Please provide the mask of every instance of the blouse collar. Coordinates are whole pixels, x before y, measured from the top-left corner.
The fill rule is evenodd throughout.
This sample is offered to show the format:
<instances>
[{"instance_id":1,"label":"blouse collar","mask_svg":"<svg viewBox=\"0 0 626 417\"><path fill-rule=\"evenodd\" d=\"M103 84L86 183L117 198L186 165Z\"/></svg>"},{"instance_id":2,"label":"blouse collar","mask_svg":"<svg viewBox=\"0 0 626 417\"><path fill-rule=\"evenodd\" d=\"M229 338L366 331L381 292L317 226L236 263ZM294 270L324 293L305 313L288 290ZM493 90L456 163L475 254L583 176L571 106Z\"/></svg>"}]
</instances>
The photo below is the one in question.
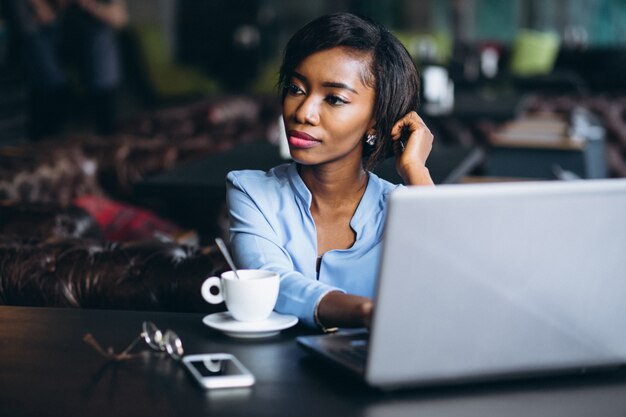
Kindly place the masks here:
<instances>
[{"instance_id":1,"label":"blouse collar","mask_svg":"<svg viewBox=\"0 0 626 417\"><path fill-rule=\"evenodd\" d=\"M351 220L350 225L358 234L364 225L369 221L378 217L376 214L384 209L378 202L380 201L380 194L384 191L379 177L375 174L368 171L368 182L364 193ZM309 212L312 200L312 195L299 174L297 168L297 163L293 162L288 166L288 175L294 191L305 207Z\"/></svg>"}]
</instances>

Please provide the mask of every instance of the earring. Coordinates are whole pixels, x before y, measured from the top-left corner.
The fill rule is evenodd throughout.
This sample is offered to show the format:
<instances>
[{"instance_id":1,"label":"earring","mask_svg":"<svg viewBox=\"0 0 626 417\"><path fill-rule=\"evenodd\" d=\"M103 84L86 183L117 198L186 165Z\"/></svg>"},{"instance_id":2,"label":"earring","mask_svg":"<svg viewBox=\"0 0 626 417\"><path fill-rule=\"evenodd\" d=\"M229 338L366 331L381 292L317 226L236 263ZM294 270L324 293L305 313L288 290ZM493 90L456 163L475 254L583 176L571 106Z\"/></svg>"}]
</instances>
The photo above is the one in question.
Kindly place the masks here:
<instances>
[{"instance_id":1,"label":"earring","mask_svg":"<svg viewBox=\"0 0 626 417\"><path fill-rule=\"evenodd\" d=\"M373 146L375 143L376 139L376 135L371 133L369 133L366 135L366 139L365 141L368 145Z\"/></svg>"}]
</instances>

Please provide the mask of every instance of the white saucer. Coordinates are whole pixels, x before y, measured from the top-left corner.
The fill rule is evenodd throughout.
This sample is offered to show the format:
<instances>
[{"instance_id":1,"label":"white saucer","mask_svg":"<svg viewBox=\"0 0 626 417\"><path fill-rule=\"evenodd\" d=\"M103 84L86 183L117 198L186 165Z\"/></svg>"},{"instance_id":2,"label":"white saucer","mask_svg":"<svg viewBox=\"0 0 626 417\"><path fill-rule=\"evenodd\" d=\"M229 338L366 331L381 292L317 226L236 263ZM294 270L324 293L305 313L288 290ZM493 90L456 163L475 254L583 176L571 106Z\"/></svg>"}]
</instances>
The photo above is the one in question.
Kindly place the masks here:
<instances>
[{"instance_id":1,"label":"white saucer","mask_svg":"<svg viewBox=\"0 0 626 417\"><path fill-rule=\"evenodd\" d=\"M292 327L298 322L298 318L291 315L285 315L274 312L265 320L256 322L244 322L235 320L229 312L221 312L208 315L203 318L203 323L209 327L220 331L232 337L241 338L262 338L276 335L282 330Z\"/></svg>"}]
</instances>

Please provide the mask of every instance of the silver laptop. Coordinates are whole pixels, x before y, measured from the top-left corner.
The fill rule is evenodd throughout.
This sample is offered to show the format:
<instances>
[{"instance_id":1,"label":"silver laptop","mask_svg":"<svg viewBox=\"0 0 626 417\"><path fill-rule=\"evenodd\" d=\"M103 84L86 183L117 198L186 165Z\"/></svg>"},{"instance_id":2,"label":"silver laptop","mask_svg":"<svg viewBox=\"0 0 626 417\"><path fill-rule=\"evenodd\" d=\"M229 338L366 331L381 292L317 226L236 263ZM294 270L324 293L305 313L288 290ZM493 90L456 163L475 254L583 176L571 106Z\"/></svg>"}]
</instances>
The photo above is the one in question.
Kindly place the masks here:
<instances>
[{"instance_id":1,"label":"silver laptop","mask_svg":"<svg viewBox=\"0 0 626 417\"><path fill-rule=\"evenodd\" d=\"M626 179L438 186L432 189L405 187L390 195L372 326L369 333L351 332L297 338L300 345L340 363L363 377L368 384L382 388L462 383L626 365Z\"/></svg>"}]
</instances>

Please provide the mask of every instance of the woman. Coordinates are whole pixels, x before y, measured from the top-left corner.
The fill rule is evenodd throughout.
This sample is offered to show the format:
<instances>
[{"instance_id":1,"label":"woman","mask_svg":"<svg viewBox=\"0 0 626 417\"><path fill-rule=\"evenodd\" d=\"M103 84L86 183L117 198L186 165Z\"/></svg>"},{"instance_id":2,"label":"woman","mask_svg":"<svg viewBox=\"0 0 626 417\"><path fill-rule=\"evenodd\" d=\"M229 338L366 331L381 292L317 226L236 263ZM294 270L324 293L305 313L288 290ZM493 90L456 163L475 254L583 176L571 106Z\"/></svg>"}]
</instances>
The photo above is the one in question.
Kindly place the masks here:
<instances>
[{"instance_id":1,"label":"woman","mask_svg":"<svg viewBox=\"0 0 626 417\"><path fill-rule=\"evenodd\" d=\"M425 163L432 146L432 135L416 112L419 94L419 78L415 67L405 48L385 28L367 19L343 12L318 18L298 31L288 43L279 77L282 94L283 117L293 163L279 166L269 171L234 171L227 176L227 195L231 220L231 245L239 267L276 270L282 278L276 312L296 315L305 323L326 330L333 327L369 326L387 196L396 186L365 170L388 155L396 154L396 169L407 185L433 185Z\"/></svg>"}]
</instances>

